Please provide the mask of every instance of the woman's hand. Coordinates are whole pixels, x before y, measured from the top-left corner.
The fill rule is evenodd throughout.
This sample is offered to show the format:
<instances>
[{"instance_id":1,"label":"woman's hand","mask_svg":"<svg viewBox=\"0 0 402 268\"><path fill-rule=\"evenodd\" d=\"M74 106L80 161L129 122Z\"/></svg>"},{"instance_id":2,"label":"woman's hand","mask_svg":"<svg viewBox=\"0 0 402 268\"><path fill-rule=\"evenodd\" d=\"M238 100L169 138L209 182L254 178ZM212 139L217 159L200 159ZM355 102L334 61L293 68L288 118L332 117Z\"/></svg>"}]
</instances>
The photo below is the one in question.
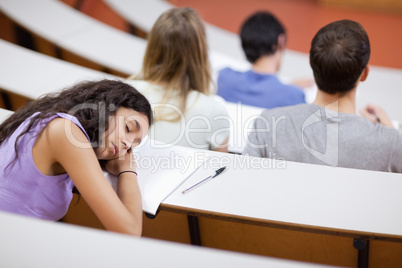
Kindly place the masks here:
<instances>
[{"instance_id":1,"label":"woman's hand","mask_svg":"<svg viewBox=\"0 0 402 268\"><path fill-rule=\"evenodd\" d=\"M136 171L136 164L134 156L132 152L132 149L129 149L124 155L118 158L110 160L107 161L105 167L107 171L116 176L121 172L124 171Z\"/></svg>"}]
</instances>

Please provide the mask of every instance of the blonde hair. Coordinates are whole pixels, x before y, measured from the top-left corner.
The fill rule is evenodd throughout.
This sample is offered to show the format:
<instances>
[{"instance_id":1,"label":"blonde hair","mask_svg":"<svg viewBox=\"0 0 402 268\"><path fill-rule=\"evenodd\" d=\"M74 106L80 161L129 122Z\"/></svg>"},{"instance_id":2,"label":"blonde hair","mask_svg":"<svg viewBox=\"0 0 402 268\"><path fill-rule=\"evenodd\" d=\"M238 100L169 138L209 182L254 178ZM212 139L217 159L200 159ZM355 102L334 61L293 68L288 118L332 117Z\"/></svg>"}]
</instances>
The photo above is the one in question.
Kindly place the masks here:
<instances>
[{"instance_id":1,"label":"blonde hair","mask_svg":"<svg viewBox=\"0 0 402 268\"><path fill-rule=\"evenodd\" d=\"M137 75L128 78L131 79L140 79L163 86L166 90L162 102L166 101L174 91L180 98L180 109L184 114L188 95L191 90L198 91L205 94L209 94L209 88L212 81L210 67L208 59L208 50L206 39L204 26L201 20L195 11L191 8L173 8L163 13L157 20L148 36L148 42L144 58L141 72ZM164 120L175 121L180 119L180 116L173 118L161 113L155 113L155 121Z\"/></svg>"}]
</instances>

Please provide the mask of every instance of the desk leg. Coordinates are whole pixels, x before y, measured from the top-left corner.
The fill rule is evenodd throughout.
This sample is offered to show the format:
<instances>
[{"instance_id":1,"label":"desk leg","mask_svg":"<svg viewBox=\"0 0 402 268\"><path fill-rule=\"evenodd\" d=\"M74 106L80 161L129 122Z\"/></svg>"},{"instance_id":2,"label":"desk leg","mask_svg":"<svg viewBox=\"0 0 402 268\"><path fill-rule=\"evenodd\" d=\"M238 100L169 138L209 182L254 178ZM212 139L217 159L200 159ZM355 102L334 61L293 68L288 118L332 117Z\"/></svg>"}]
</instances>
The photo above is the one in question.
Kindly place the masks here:
<instances>
[{"instance_id":1,"label":"desk leg","mask_svg":"<svg viewBox=\"0 0 402 268\"><path fill-rule=\"evenodd\" d=\"M190 235L191 243L193 245L201 245L201 241L199 227L198 217L196 216L194 216L188 215L188 223Z\"/></svg>"},{"instance_id":2,"label":"desk leg","mask_svg":"<svg viewBox=\"0 0 402 268\"><path fill-rule=\"evenodd\" d=\"M357 239L357 238L353 240L353 245L358 251L358 268L368 268L369 252L369 240L361 239Z\"/></svg>"}]
</instances>

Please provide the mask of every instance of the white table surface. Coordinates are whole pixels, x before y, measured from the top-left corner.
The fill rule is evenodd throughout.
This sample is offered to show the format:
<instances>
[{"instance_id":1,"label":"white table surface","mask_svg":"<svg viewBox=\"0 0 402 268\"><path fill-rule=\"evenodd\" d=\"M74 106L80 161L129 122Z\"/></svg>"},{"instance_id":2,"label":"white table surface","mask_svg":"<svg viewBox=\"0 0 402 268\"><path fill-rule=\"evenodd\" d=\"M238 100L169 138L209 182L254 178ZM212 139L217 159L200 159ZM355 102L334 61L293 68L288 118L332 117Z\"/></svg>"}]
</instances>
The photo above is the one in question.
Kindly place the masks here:
<instances>
[{"instance_id":1,"label":"white table surface","mask_svg":"<svg viewBox=\"0 0 402 268\"><path fill-rule=\"evenodd\" d=\"M34 1L24 0L12 1L14 0L0 0L0 10L5 13L20 24L27 29L34 29L35 33L50 41L57 43L62 41L63 39L80 31L87 25L88 21L85 17L80 16L80 12L74 9L67 9L61 8L65 5L59 1L47 0ZM67 25L65 19L74 18L73 20L69 20Z\"/></svg>"},{"instance_id":2,"label":"white table surface","mask_svg":"<svg viewBox=\"0 0 402 268\"><path fill-rule=\"evenodd\" d=\"M0 0L0 8L2 11L24 27L55 44L69 51L92 61L128 74L139 72L142 64L142 59L145 51L146 41L142 39L120 31L98 21L74 9L60 1L52 0L42 0L38 1L24 0Z\"/></svg>"},{"instance_id":3,"label":"white table surface","mask_svg":"<svg viewBox=\"0 0 402 268\"><path fill-rule=\"evenodd\" d=\"M90 267L203 267L273 267L277 268L330 267L326 266L244 254L198 247L144 238L138 238L125 235L60 223L41 220L0 212L0 221L2 225L0 232L1 241L0 246L0 267L7 267Z\"/></svg>"},{"instance_id":4,"label":"white table surface","mask_svg":"<svg viewBox=\"0 0 402 268\"><path fill-rule=\"evenodd\" d=\"M340 168L292 162L279 162L274 160L211 152L210 164L203 166L162 203L164 204L194 210L230 215L237 217L247 217L274 222L290 223L307 226L311 229L320 228L327 228L380 236L396 236L402 242L402 197L401 193L402 185L402 174ZM186 194L180 193L185 189L211 174L221 166L229 166L226 171L214 179Z\"/></svg>"},{"instance_id":5,"label":"white table surface","mask_svg":"<svg viewBox=\"0 0 402 268\"><path fill-rule=\"evenodd\" d=\"M0 124L10 116L13 112L2 108L0 108Z\"/></svg>"},{"instance_id":6,"label":"white table surface","mask_svg":"<svg viewBox=\"0 0 402 268\"><path fill-rule=\"evenodd\" d=\"M72 52L82 56L90 60L106 67L111 68L130 75L139 72L142 66L143 58L146 48L146 40L134 36L123 32L104 24L100 25L98 22L93 24L86 30L64 39L63 42L58 44L63 47Z\"/></svg>"},{"instance_id":7,"label":"white table surface","mask_svg":"<svg viewBox=\"0 0 402 268\"><path fill-rule=\"evenodd\" d=\"M0 39L0 57L2 60L2 64L0 64L0 88L13 92L32 99L36 99L40 96L44 94L62 89L82 80L90 80L107 78L110 79L117 79L116 77L108 74L83 67L41 54Z\"/></svg>"}]
</instances>

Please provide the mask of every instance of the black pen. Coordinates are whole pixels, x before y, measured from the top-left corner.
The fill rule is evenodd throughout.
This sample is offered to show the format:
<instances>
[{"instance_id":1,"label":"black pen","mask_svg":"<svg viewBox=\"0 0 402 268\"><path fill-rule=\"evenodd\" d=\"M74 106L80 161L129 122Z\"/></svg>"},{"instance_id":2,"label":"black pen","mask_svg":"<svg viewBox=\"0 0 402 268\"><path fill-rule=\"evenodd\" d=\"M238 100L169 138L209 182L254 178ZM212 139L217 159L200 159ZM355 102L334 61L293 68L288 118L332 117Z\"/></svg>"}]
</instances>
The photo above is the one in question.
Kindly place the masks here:
<instances>
[{"instance_id":1,"label":"black pen","mask_svg":"<svg viewBox=\"0 0 402 268\"><path fill-rule=\"evenodd\" d=\"M217 170L216 170L214 175L211 175L195 184L192 186L182 191L183 194L195 188L208 180L216 177L224 171L227 167L225 166L226 167L222 167Z\"/></svg>"}]
</instances>

